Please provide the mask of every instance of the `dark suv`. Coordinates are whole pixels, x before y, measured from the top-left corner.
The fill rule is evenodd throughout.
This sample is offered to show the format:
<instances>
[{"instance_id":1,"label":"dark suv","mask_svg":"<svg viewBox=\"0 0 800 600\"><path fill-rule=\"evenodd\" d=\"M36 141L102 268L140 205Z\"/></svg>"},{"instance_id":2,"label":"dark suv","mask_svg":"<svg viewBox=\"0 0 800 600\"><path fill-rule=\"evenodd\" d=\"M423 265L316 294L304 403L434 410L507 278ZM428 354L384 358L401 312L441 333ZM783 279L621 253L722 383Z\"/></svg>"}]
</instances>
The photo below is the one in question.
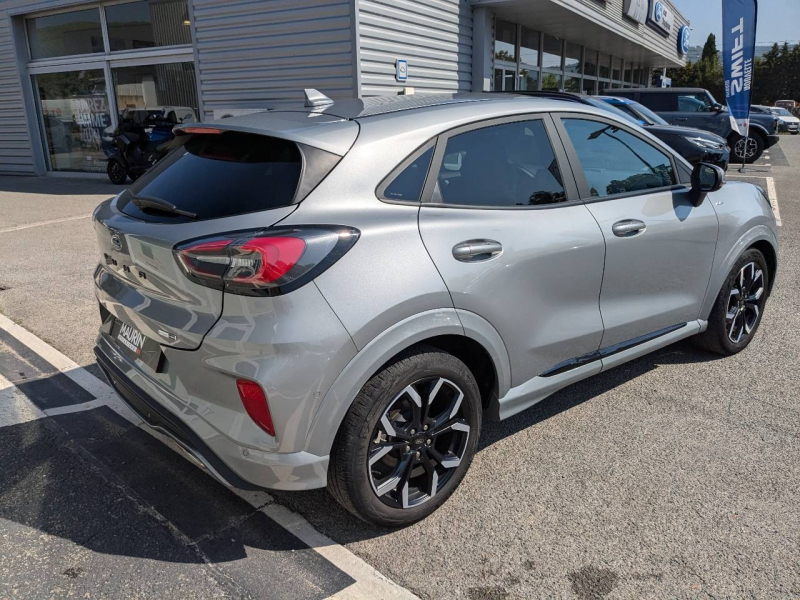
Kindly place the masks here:
<instances>
[{"instance_id":1,"label":"dark suv","mask_svg":"<svg viewBox=\"0 0 800 600\"><path fill-rule=\"evenodd\" d=\"M752 163L759 159L764 151L778 143L780 139L777 133L778 119L772 115L751 114L750 136L747 141L731 127L731 114L726 107L716 101L709 91L701 88L655 88L653 89L629 89L605 90L604 94L629 98L642 104L658 114L670 124L701 129L720 135L727 140L732 150L732 161Z\"/></svg>"}]
</instances>

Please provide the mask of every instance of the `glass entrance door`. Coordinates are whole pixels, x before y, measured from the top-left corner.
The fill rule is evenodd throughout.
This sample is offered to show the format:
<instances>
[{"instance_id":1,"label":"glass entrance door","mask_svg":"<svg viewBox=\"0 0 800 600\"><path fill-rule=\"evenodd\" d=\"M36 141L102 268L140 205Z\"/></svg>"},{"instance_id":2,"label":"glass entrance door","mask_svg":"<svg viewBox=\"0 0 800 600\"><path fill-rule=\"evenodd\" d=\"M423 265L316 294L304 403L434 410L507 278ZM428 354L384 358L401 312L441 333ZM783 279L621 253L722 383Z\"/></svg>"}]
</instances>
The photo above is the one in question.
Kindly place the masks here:
<instances>
[{"instance_id":1,"label":"glass entrance door","mask_svg":"<svg viewBox=\"0 0 800 600\"><path fill-rule=\"evenodd\" d=\"M97 68L38 74L33 76L35 90L38 96L43 135L51 170L58 171L106 172L106 155L103 149L103 130L112 124L104 69Z\"/></svg>"}]
</instances>

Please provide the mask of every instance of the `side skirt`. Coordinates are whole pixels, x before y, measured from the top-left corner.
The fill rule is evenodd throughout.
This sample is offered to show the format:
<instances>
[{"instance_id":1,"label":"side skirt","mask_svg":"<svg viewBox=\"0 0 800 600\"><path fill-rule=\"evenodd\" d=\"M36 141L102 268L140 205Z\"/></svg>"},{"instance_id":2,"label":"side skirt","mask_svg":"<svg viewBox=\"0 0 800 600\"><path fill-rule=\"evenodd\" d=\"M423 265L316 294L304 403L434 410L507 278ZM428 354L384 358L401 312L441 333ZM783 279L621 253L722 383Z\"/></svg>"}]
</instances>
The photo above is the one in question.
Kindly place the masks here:
<instances>
[{"instance_id":1,"label":"side skirt","mask_svg":"<svg viewBox=\"0 0 800 600\"><path fill-rule=\"evenodd\" d=\"M532 406L566 386L647 354L666 346L701 332L707 328L707 321L699 320L680 325L676 325L584 356L561 363L548 371L510 390L497 404L497 413L489 416L502 420L510 417Z\"/></svg>"}]
</instances>

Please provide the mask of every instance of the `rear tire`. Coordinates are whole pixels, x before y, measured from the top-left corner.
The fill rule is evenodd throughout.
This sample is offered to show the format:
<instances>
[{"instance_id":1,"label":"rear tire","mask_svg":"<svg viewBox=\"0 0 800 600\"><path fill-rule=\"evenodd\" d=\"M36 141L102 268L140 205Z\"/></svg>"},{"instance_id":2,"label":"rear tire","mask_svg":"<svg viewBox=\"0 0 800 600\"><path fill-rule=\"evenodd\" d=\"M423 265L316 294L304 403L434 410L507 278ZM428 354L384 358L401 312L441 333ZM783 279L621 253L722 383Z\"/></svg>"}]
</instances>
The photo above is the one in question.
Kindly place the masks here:
<instances>
[{"instance_id":1,"label":"rear tire","mask_svg":"<svg viewBox=\"0 0 800 600\"><path fill-rule=\"evenodd\" d=\"M708 351L727 356L740 352L751 342L760 324L766 302L770 276L765 258L761 252L751 248L741 255L732 268L720 291L710 315L707 330L693 338L698 346Z\"/></svg>"},{"instance_id":2,"label":"rear tire","mask_svg":"<svg viewBox=\"0 0 800 600\"><path fill-rule=\"evenodd\" d=\"M443 504L461 482L475 454L481 427L482 407L480 392L473 375L464 363L452 355L430 346L419 346L404 353L370 379L356 397L339 430L331 453L328 477L328 491L345 508L359 518L374 525L389 527L406 526L427 517Z\"/></svg>"},{"instance_id":3,"label":"rear tire","mask_svg":"<svg viewBox=\"0 0 800 600\"><path fill-rule=\"evenodd\" d=\"M107 174L112 183L119 185L121 185L125 183L127 179L127 174L125 169L119 161L109 158L107 166Z\"/></svg>"}]
</instances>

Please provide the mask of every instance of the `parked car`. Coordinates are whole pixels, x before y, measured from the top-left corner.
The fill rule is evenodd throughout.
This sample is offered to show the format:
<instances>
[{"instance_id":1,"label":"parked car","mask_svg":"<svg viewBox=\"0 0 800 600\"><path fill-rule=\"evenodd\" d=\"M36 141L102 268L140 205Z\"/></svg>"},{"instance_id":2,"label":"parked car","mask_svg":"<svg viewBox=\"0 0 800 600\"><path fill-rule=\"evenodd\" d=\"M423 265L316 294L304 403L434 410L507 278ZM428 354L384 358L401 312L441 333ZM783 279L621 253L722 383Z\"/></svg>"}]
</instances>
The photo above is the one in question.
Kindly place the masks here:
<instances>
[{"instance_id":1,"label":"parked car","mask_svg":"<svg viewBox=\"0 0 800 600\"><path fill-rule=\"evenodd\" d=\"M764 114L770 114L778 118L779 122L778 127L778 132L786 132L796 136L800 131L800 120L785 108L761 106L751 106L751 113Z\"/></svg>"},{"instance_id":2,"label":"parked car","mask_svg":"<svg viewBox=\"0 0 800 600\"><path fill-rule=\"evenodd\" d=\"M667 144L693 165L702 162L713 164L727 171L730 155L730 151L724 139L705 131L683 127L672 126L644 106L625 98L602 96L593 96L563 91L517 91L513 92L502 92L537 97L546 97L577 102L605 110L643 127L650 133Z\"/></svg>"},{"instance_id":3,"label":"parked car","mask_svg":"<svg viewBox=\"0 0 800 600\"><path fill-rule=\"evenodd\" d=\"M793 114L797 114L800 108L800 104L793 100L779 100L775 102L775 107L779 108L783 108L787 110Z\"/></svg>"},{"instance_id":4,"label":"parked car","mask_svg":"<svg viewBox=\"0 0 800 600\"><path fill-rule=\"evenodd\" d=\"M236 487L302 490L326 486L344 507L367 522L385 526L408 525L434 512L459 485L477 449L483 418L506 419L570 384L693 335L702 347L727 356L745 348L756 334L777 269L776 223L765 193L749 183L725 182L723 170L711 165L692 166L669 147L623 117L578 102L495 94L404 96L333 101L308 89L306 105L175 128L181 145L117 197L103 202L92 215L101 257L93 278L102 321L94 353L119 396L147 423L167 435L219 480Z\"/></svg>"},{"instance_id":5,"label":"parked car","mask_svg":"<svg viewBox=\"0 0 800 600\"><path fill-rule=\"evenodd\" d=\"M751 114L750 136L746 139L732 127L730 111L716 100L707 90L700 88L639 88L605 90L606 95L629 98L646 106L663 118L670 124L701 129L717 134L726 139L732 150L734 162L743 162L751 163L758 160L766 149L772 147L780 141L777 131L778 119L771 115Z\"/></svg>"}]
</instances>

